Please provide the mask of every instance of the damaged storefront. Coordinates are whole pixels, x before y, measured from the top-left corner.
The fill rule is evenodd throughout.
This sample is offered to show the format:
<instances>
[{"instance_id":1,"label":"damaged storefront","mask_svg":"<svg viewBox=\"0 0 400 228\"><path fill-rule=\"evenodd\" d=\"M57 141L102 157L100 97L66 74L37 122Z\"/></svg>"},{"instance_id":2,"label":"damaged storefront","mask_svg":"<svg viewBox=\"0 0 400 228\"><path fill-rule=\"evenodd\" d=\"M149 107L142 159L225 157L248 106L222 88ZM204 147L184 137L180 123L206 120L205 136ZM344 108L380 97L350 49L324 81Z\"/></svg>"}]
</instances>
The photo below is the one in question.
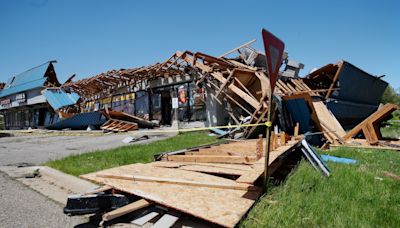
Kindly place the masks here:
<instances>
[{"instance_id":1,"label":"damaged storefront","mask_svg":"<svg viewBox=\"0 0 400 228\"><path fill-rule=\"evenodd\" d=\"M6 129L22 129L30 127L33 128L41 128L50 123L51 117L56 114L48 103L45 97L41 92L44 88L59 86L60 84L57 79L54 66L55 61L49 61L39 66L35 67L13 77L11 77L0 92L0 112L4 117L4 124Z\"/></svg>"},{"instance_id":2,"label":"damaged storefront","mask_svg":"<svg viewBox=\"0 0 400 228\"><path fill-rule=\"evenodd\" d=\"M62 87L68 91L76 91L82 95L83 100L80 104L80 108L81 112L94 112L108 109L121 112L147 120L160 125L171 125L172 121L176 119L183 122L200 121L205 121L205 100L204 89L196 85L195 75L176 75L173 77L162 77L158 74L153 74L145 78L137 78L138 72L133 69L121 69L106 72L96 76L65 84ZM175 109L177 110L176 116Z\"/></svg>"}]
</instances>

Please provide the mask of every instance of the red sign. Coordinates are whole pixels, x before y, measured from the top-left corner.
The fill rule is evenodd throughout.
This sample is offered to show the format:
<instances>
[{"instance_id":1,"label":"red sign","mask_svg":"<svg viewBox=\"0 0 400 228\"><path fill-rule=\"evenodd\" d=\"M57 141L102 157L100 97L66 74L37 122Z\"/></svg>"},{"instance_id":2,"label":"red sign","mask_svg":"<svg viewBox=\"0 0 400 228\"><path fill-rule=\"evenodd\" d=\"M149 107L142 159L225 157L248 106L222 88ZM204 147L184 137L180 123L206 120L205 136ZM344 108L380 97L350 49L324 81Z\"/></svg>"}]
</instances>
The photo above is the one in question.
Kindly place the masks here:
<instances>
[{"instance_id":1,"label":"red sign","mask_svg":"<svg viewBox=\"0 0 400 228\"><path fill-rule=\"evenodd\" d=\"M266 63L269 79L270 80L271 94L273 93L276 84L277 78L282 61L282 58L284 50L284 43L279 39L271 33L264 29L263 28L262 33L266 57Z\"/></svg>"}]
</instances>

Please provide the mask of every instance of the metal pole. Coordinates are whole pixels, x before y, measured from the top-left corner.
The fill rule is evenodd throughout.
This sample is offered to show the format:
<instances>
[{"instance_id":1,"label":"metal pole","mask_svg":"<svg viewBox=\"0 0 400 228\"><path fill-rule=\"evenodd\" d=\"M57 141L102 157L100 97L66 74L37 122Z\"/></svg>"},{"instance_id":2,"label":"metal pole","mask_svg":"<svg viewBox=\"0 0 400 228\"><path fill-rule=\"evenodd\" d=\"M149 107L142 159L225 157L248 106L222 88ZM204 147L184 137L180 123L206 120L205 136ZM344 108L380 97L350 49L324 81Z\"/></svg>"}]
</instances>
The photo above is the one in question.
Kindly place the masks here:
<instances>
[{"instance_id":1,"label":"metal pole","mask_svg":"<svg viewBox=\"0 0 400 228\"><path fill-rule=\"evenodd\" d=\"M263 185L264 193L266 193L268 188L267 186L269 177L268 176L269 161L270 151L271 150L270 145L271 130L272 126L271 120L272 106L272 90L271 93L269 97L268 108L267 120L266 127L267 125L266 132L266 141L265 160L265 164L263 180Z\"/></svg>"}]
</instances>

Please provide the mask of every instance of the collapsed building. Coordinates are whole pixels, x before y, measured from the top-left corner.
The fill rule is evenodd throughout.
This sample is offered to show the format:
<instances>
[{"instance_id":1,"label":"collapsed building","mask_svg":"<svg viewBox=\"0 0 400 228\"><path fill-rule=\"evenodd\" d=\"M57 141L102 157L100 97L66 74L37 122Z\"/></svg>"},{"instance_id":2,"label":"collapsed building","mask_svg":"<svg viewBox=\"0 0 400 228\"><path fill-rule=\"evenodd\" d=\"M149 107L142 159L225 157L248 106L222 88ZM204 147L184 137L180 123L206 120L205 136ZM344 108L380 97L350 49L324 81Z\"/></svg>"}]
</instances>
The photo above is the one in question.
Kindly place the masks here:
<instances>
[{"instance_id":1,"label":"collapsed building","mask_svg":"<svg viewBox=\"0 0 400 228\"><path fill-rule=\"evenodd\" d=\"M274 93L270 91L269 78L266 72L265 55L250 46L254 40L217 57L200 52L178 51L165 61L148 66L129 69L112 70L95 76L75 81L70 78L61 85L57 80L52 61L13 77L0 92L1 111L6 118L6 128L45 127L51 129L84 129L89 126L111 132L136 130L143 127L151 128L163 125L170 125L175 121L184 122L199 121L210 127L231 124L237 125L221 133L237 139L247 139L221 142L215 144L156 154L153 162L146 164L137 163L86 174L80 177L104 185L98 189L69 197L64 213L72 215L103 213L101 221L106 222L123 215L146 208L152 211L151 204L161 206L163 219L170 211L192 216L208 222L210 226L234 227L262 194L261 181L263 175L270 176L276 172L291 172L281 168L289 159L298 162L302 154L326 176L330 175L329 169L308 142L323 148L331 146L349 146L400 150L399 141L384 140L379 128L398 107L393 104L380 105L379 100L388 84L379 77L367 73L346 61L326 65L301 78L299 74L304 65L289 59L287 53L283 56L282 67ZM272 123L274 130L269 141L270 159L263 159L267 154L261 135L265 133L268 107L272 107ZM137 218L143 220L146 211ZM290 160L288 166L294 167ZM269 103L271 94L273 102Z\"/></svg>"},{"instance_id":2,"label":"collapsed building","mask_svg":"<svg viewBox=\"0 0 400 228\"><path fill-rule=\"evenodd\" d=\"M254 40L217 57L200 52L178 51L164 62L137 68L113 70L76 81L71 78L61 85L56 78L53 62L49 62L11 78L0 93L1 103L1 112L5 115L6 129L18 129L30 127L45 127L49 129L73 129L100 128L107 131L124 131L135 130L141 127L153 128L162 125L170 125L175 121L182 123L196 121L208 126L252 124L238 129L227 129L232 137L241 138L255 138L265 133L265 122L267 117L268 97L270 93L268 76L265 72L265 55L252 47ZM282 67L273 97L273 123L276 133L282 131L291 135L321 132L312 135L310 141L319 146L344 142L345 130L350 130L378 110L380 98L388 84L379 77L370 74L343 60L335 64L329 64L318 69L303 77L298 76L300 71L305 65L289 59L286 52L282 60ZM377 138L383 138L376 132Z\"/></svg>"}]
</instances>

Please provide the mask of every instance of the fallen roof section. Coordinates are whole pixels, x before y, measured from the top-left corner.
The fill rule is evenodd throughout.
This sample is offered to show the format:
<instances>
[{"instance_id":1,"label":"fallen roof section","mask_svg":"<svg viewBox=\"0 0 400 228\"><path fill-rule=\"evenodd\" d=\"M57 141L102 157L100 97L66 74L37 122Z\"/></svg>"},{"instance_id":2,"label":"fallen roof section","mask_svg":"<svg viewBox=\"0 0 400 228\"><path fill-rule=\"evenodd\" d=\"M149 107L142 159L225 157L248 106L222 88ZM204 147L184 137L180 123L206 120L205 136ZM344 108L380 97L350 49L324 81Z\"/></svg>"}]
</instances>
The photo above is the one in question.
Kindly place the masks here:
<instances>
[{"instance_id":1,"label":"fallen roof section","mask_svg":"<svg viewBox=\"0 0 400 228\"><path fill-rule=\"evenodd\" d=\"M54 110L57 110L63 107L76 104L80 97L77 93L67 93L64 91L58 88L47 88L41 92L45 97L48 102Z\"/></svg>"}]
</instances>

